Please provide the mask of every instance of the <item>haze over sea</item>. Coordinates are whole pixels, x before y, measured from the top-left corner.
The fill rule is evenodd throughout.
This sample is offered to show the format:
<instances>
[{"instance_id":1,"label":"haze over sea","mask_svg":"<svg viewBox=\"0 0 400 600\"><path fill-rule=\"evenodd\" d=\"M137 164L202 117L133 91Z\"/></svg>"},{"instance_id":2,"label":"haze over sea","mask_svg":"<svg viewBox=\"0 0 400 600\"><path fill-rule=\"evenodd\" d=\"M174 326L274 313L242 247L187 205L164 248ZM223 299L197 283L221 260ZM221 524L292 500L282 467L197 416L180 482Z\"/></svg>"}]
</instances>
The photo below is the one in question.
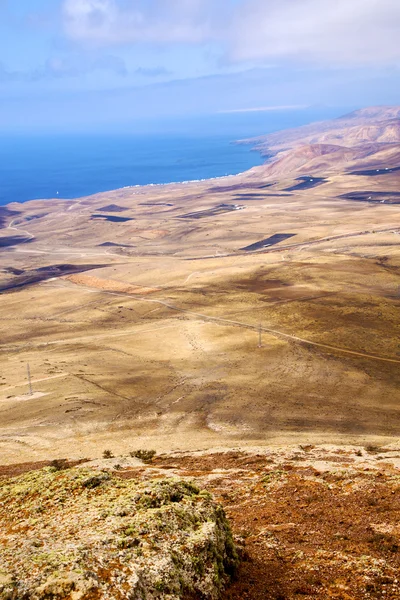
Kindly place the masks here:
<instances>
[{"instance_id":1,"label":"haze over sea","mask_svg":"<svg viewBox=\"0 0 400 600\"><path fill-rule=\"evenodd\" d=\"M32 199L61 198L70 199L128 186L177 182L218 177L237 174L262 163L264 159L249 147L232 143L238 139L259 135L286 128L298 126L315 120L334 117L344 113L346 109L321 108L319 109L293 110L216 115L189 120L135 124L125 131L104 131L79 133L69 132L35 132L14 134L6 133L0 137L0 206L12 202L24 202Z\"/></svg>"}]
</instances>

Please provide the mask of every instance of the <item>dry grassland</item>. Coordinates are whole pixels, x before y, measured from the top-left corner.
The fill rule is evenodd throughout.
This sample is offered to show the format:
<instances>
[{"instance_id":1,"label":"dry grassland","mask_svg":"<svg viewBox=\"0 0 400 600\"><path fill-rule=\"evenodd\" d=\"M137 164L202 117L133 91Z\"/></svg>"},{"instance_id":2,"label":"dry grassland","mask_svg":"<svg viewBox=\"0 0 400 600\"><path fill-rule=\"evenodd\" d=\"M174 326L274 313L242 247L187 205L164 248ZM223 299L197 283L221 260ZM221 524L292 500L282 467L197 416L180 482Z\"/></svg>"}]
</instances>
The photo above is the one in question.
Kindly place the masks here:
<instances>
[{"instance_id":1,"label":"dry grassland","mask_svg":"<svg viewBox=\"0 0 400 600\"><path fill-rule=\"evenodd\" d=\"M0 406L2 462L43 459L59 454L75 458L97 454L110 445L117 451L149 444L159 450L206 448L212 446L307 440L364 443L367 439L387 440L400 435L400 345L399 341L400 207L396 205L345 200L338 196L359 190L398 190L397 173L372 178L333 173L323 185L299 192L282 192L295 181L287 178L265 188L265 182L252 173L215 182L125 189L73 201L35 201L9 207L20 214L9 218L0 236L25 236L26 241L1 249L0 295ZM123 215L135 219L124 224L90 219L103 206L113 204L126 208ZM294 237L252 253L240 249L282 232ZM27 396L26 363L30 364L35 395ZM237 205L243 209L212 213L221 204ZM198 218L184 215L204 211ZM263 330L259 349L259 323Z\"/></svg>"}]
</instances>

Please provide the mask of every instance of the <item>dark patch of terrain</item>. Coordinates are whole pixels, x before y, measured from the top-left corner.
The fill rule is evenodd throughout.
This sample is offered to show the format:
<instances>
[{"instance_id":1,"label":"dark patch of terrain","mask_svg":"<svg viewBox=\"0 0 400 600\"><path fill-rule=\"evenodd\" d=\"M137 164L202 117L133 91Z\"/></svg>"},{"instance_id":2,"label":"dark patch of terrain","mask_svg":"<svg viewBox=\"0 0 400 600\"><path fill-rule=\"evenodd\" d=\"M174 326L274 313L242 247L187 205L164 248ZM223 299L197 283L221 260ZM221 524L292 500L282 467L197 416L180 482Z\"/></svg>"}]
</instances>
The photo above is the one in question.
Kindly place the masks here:
<instances>
[{"instance_id":1,"label":"dark patch of terrain","mask_svg":"<svg viewBox=\"0 0 400 600\"><path fill-rule=\"evenodd\" d=\"M363 176L378 176L400 171L400 167L394 167L392 168L385 168L355 171L347 173L350 175Z\"/></svg>"},{"instance_id":2,"label":"dark patch of terrain","mask_svg":"<svg viewBox=\"0 0 400 600\"><path fill-rule=\"evenodd\" d=\"M297 234L286 234L275 234L266 239L260 241L240 249L249 252L258 250L267 247L275 245L290 238L295 236Z\"/></svg>"},{"instance_id":3,"label":"dark patch of terrain","mask_svg":"<svg viewBox=\"0 0 400 600\"><path fill-rule=\"evenodd\" d=\"M209 188L207 192L219 193L232 192L239 190L252 189L264 189L272 186L275 183L270 183L261 185L256 183L252 184L253 183L245 183L241 184L235 184L227 186L217 186Z\"/></svg>"},{"instance_id":4,"label":"dark patch of terrain","mask_svg":"<svg viewBox=\"0 0 400 600\"><path fill-rule=\"evenodd\" d=\"M24 270L19 269L12 267L6 267L2 269L2 272L7 273L14 275L20 275L24 273Z\"/></svg>"},{"instance_id":5,"label":"dark patch of terrain","mask_svg":"<svg viewBox=\"0 0 400 600\"><path fill-rule=\"evenodd\" d=\"M2 478L17 477L26 473L38 470L43 468L52 466L60 470L72 468L88 461L85 459L72 460L64 459L56 459L54 460L50 460L33 462L21 463L9 465L0 465L0 477Z\"/></svg>"},{"instance_id":6,"label":"dark patch of terrain","mask_svg":"<svg viewBox=\"0 0 400 600\"><path fill-rule=\"evenodd\" d=\"M148 202L146 203L139 203L139 206L150 206L148 207L157 206L172 207L175 205L171 203L165 203L159 202L161 203L152 202Z\"/></svg>"},{"instance_id":7,"label":"dark patch of terrain","mask_svg":"<svg viewBox=\"0 0 400 600\"><path fill-rule=\"evenodd\" d=\"M6 220L10 217L14 217L20 214L20 212L18 211L13 211L5 207L0 207L0 228L4 227L6 223Z\"/></svg>"},{"instance_id":8,"label":"dark patch of terrain","mask_svg":"<svg viewBox=\"0 0 400 600\"><path fill-rule=\"evenodd\" d=\"M255 199L262 199L272 197L289 197L293 196L293 194L287 193L274 193L276 194L270 193L240 193L235 196L235 199L242 200L246 199L246 198L250 200Z\"/></svg>"},{"instance_id":9,"label":"dark patch of terrain","mask_svg":"<svg viewBox=\"0 0 400 600\"><path fill-rule=\"evenodd\" d=\"M105 206L98 209L99 211L108 212L123 212L127 210L128 210L128 208L119 206L119 205L114 204L110 204L110 205Z\"/></svg>"},{"instance_id":10,"label":"dark patch of terrain","mask_svg":"<svg viewBox=\"0 0 400 600\"><path fill-rule=\"evenodd\" d=\"M322 178L306 176L304 177L300 177L295 180L301 182L284 190L289 192L293 191L300 191L310 189L318 186L328 181L326 178Z\"/></svg>"},{"instance_id":11,"label":"dark patch of terrain","mask_svg":"<svg viewBox=\"0 0 400 600\"><path fill-rule=\"evenodd\" d=\"M84 265L61 264L59 265L51 265L24 272L20 275L15 276L11 280L2 282L0 284L0 293L9 291L45 281L51 278L75 274L106 267L106 264Z\"/></svg>"},{"instance_id":12,"label":"dark patch of terrain","mask_svg":"<svg viewBox=\"0 0 400 600\"><path fill-rule=\"evenodd\" d=\"M338 197L349 200L366 202L371 203L379 203L396 204L400 204L400 192L395 192L389 191L385 192L365 191L358 192L353 192L342 195Z\"/></svg>"},{"instance_id":13,"label":"dark patch of terrain","mask_svg":"<svg viewBox=\"0 0 400 600\"><path fill-rule=\"evenodd\" d=\"M246 278L235 281L235 285L239 288L250 292L254 292L259 294L263 294L272 292L285 294L289 288L293 288L291 284L279 279L268 279L268 274L262 271L250 278Z\"/></svg>"},{"instance_id":14,"label":"dark patch of terrain","mask_svg":"<svg viewBox=\"0 0 400 600\"><path fill-rule=\"evenodd\" d=\"M177 218L184 219L200 219L206 217L216 216L223 213L228 212L239 210L239 206L231 204L221 204L213 208L201 211L194 212L183 215L178 216Z\"/></svg>"},{"instance_id":15,"label":"dark patch of terrain","mask_svg":"<svg viewBox=\"0 0 400 600\"><path fill-rule=\"evenodd\" d=\"M134 218L125 217L121 217L112 215L94 214L91 216L91 220L99 219L103 219L108 221L111 222L120 223L135 220Z\"/></svg>"},{"instance_id":16,"label":"dark patch of terrain","mask_svg":"<svg viewBox=\"0 0 400 600\"><path fill-rule=\"evenodd\" d=\"M28 222L33 220L43 218L41 217L45 217L49 214L47 213L40 213L42 214L29 215L25 216L23 220Z\"/></svg>"},{"instance_id":17,"label":"dark patch of terrain","mask_svg":"<svg viewBox=\"0 0 400 600\"><path fill-rule=\"evenodd\" d=\"M104 243L97 245L100 247L123 247L130 248L135 246L130 245L122 244L111 242L104 242Z\"/></svg>"},{"instance_id":18,"label":"dark patch of terrain","mask_svg":"<svg viewBox=\"0 0 400 600\"><path fill-rule=\"evenodd\" d=\"M10 247L21 244L26 243L32 242L32 238L28 238L24 236L14 235L16 236L12 236L0 237L0 248Z\"/></svg>"}]
</instances>

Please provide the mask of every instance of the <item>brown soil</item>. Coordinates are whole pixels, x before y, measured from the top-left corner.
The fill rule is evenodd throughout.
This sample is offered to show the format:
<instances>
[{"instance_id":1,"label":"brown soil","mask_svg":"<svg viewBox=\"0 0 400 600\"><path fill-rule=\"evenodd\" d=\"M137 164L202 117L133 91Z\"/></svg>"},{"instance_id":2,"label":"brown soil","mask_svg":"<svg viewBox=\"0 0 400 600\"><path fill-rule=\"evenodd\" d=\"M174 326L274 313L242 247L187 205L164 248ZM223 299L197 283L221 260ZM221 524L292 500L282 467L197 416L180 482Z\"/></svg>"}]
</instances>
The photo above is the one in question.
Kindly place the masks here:
<instances>
[{"instance_id":1,"label":"brown soil","mask_svg":"<svg viewBox=\"0 0 400 600\"><path fill-rule=\"evenodd\" d=\"M242 561L234 583L223 593L222 600L331 600L396 599L400 597L399 573L400 563L400 487L398 451L371 446L367 449L307 446L265 450L256 455L238 451L222 452L214 454L166 455L155 458L152 463L136 468L120 468L117 458L109 460L109 468L124 479L151 479L176 476L194 479L209 490L224 507L231 523ZM26 463L0 469L0 475L8 477L42 467L50 463Z\"/></svg>"},{"instance_id":2,"label":"brown soil","mask_svg":"<svg viewBox=\"0 0 400 600\"><path fill-rule=\"evenodd\" d=\"M355 466L355 456L345 451L325 456L331 467L325 472L301 463L308 459L308 453L300 450L296 461L292 459L281 462L265 455L251 456L235 453L178 459L165 459L168 464L181 466L181 474L192 474L198 477L215 474L215 470L236 469L229 477L222 471L220 477L206 482L206 486L224 506L232 525L234 533L242 543L243 561L234 584L224 593L223 600L264 600L327 599L356 600L371 598L400 598L398 571L400 567L400 490L399 471L390 465L367 456L372 465Z\"/></svg>"},{"instance_id":3,"label":"brown soil","mask_svg":"<svg viewBox=\"0 0 400 600\"><path fill-rule=\"evenodd\" d=\"M47 467L52 465L54 461L46 460L48 461L42 461L21 463L12 465L0 465L0 477L16 477L23 474L28 472L33 471ZM63 468L70 468L79 465L87 460L77 460L73 461L64 459L60 459L56 462L63 464Z\"/></svg>"},{"instance_id":4,"label":"brown soil","mask_svg":"<svg viewBox=\"0 0 400 600\"><path fill-rule=\"evenodd\" d=\"M119 292L129 294L138 294L142 295L152 293L158 290L151 288L131 285L127 285L126 283L117 281L102 279L94 276L78 275L65 276L65 279L79 285L83 285L104 291Z\"/></svg>"}]
</instances>

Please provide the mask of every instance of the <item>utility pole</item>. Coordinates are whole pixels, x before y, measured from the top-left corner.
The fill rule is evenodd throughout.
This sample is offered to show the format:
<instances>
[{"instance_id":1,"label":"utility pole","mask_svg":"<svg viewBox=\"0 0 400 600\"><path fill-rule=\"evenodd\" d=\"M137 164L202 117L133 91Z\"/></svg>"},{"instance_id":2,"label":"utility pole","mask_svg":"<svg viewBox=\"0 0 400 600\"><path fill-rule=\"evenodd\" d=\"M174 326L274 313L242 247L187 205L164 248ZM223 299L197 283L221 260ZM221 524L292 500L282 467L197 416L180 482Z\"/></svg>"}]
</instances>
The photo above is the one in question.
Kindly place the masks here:
<instances>
[{"instance_id":1,"label":"utility pole","mask_svg":"<svg viewBox=\"0 0 400 600\"><path fill-rule=\"evenodd\" d=\"M32 384L31 379L30 366L28 362L27 364L27 374L28 378L29 394L32 395L33 395Z\"/></svg>"},{"instance_id":2,"label":"utility pole","mask_svg":"<svg viewBox=\"0 0 400 600\"><path fill-rule=\"evenodd\" d=\"M259 342L258 347L261 348L262 346L262 325L260 322L259 329Z\"/></svg>"}]
</instances>

